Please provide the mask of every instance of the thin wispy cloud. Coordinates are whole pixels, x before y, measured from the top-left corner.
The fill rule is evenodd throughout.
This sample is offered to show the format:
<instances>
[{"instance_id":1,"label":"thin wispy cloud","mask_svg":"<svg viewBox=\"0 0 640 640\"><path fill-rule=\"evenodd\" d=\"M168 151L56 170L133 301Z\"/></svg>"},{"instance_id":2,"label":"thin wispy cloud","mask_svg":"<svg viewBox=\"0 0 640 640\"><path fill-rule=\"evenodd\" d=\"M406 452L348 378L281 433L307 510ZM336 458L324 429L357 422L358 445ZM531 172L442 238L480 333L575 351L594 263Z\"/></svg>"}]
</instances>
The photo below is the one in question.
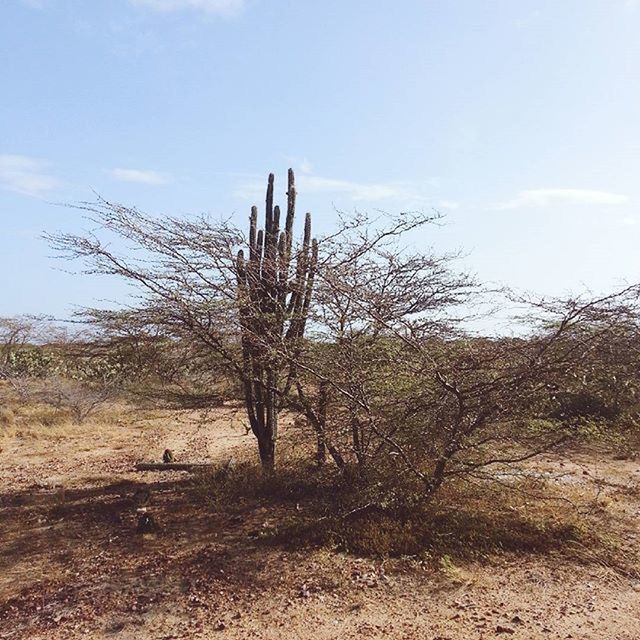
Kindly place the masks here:
<instances>
[{"instance_id":1,"label":"thin wispy cloud","mask_svg":"<svg viewBox=\"0 0 640 640\"><path fill-rule=\"evenodd\" d=\"M165 13L184 10L196 10L211 14L231 15L240 12L244 6L244 0L129 0L130 4L139 7Z\"/></svg>"},{"instance_id":2,"label":"thin wispy cloud","mask_svg":"<svg viewBox=\"0 0 640 640\"><path fill-rule=\"evenodd\" d=\"M605 191L574 189L545 188L521 191L516 198L499 204L498 209L511 209L535 207L546 207L560 205L618 205L625 204L629 200L628 196Z\"/></svg>"},{"instance_id":3,"label":"thin wispy cloud","mask_svg":"<svg viewBox=\"0 0 640 640\"><path fill-rule=\"evenodd\" d=\"M166 174L151 170L132 169L120 168L115 168L108 172L112 178L118 181L142 184L154 186L164 185L171 182L171 177Z\"/></svg>"},{"instance_id":4,"label":"thin wispy cloud","mask_svg":"<svg viewBox=\"0 0 640 640\"><path fill-rule=\"evenodd\" d=\"M403 187L389 183L361 183L307 174L297 174L296 179L297 190L308 194L315 193L341 194L354 201L375 201L396 196L403 196ZM253 199L262 195L264 188L263 180L256 178L241 183L236 189L236 195L245 199Z\"/></svg>"},{"instance_id":5,"label":"thin wispy cloud","mask_svg":"<svg viewBox=\"0 0 640 640\"><path fill-rule=\"evenodd\" d=\"M298 191L306 194L318 194L325 193L336 197L341 196L354 202L377 202L393 198L450 209L457 207L457 203L445 199L437 203L424 192L433 187L434 179L429 179L420 184L414 182L402 181L359 182L323 176L313 173L311 163L306 159L299 162L296 174L296 182ZM263 195L264 185L261 176L256 178L242 181L237 187L235 192L238 197L249 200L253 200Z\"/></svg>"},{"instance_id":6,"label":"thin wispy cloud","mask_svg":"<svg viewBox=\"0 0 640 640\"><path fill-rule=\"evenodd\" d=\"M299 189L308 193L341 193L355 201L375 201L392 197L403 195L404 190L401 186L390 183L362 183L330 178L315 175L303 174L298 178Z\"/></svg>"},{"instance_id":7,"label":"thin wispy cloud","mask_svg":"<svg viewBox=\"0 0 640 640\"><path fill-rule=\"evenodd\" d=\"M31 196L42 197L57 188L60 184L58 180L48 173L49 162L35 158L21 155L3 154L0 158L0 188Z\"/></svg>"}]
</instances>

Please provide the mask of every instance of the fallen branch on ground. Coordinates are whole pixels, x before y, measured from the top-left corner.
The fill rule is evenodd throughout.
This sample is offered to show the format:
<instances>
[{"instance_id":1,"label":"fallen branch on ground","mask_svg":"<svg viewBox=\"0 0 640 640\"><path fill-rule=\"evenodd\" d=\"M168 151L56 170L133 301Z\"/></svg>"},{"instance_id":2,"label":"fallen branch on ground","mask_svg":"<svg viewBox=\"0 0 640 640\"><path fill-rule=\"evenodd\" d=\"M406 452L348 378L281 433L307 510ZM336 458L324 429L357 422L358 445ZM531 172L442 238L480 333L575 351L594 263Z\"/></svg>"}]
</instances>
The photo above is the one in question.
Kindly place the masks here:
<instances>
[{"instance_id":1,"label":"fallen branch on ground","mask_svg":"<svg viewBox=\"0 0 640 640\"><path fill-rule=\"evenodd\" d=\"M204 463L138 463L134 466L136 471L195 471L201 469L214 467L214 464Z\"/></svg>"}]
</instances>

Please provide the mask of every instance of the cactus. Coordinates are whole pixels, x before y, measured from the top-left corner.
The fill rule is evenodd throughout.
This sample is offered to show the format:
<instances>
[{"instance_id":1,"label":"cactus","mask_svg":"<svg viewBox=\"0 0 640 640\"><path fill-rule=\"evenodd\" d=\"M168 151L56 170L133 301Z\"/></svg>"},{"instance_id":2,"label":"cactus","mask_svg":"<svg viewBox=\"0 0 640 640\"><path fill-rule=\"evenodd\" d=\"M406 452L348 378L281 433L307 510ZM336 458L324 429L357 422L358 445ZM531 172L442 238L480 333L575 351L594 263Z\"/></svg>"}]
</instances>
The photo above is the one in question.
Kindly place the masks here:
<instances>
[{"instance_id":1,"label":"cactus","mask_svg":"<svg viewBox=\"0 0 640 640\"><path fill-rule=\"evenodd\" d=\"M311 213L306 214L302 245L295 258L295 271L293 267L293 230L296 196L294 174L290 168L288 174L287 206L284 229L280 229L281 212L279 206L274 206L274 174L269 174L266 198L264 229L258 230L258 210L255 206L251 209L249 235L249 255L247 261L243 249L238 252L236 265L239 310L241 319L242 373L246 406L251 429L258 441L260 456L263 466L267 469L273 468L278 427L278 415L281 397L290 390L295 374L295 356L299 351L308 318L318 260L318 243L311 239Z\"/></svg>"}]
</instances>

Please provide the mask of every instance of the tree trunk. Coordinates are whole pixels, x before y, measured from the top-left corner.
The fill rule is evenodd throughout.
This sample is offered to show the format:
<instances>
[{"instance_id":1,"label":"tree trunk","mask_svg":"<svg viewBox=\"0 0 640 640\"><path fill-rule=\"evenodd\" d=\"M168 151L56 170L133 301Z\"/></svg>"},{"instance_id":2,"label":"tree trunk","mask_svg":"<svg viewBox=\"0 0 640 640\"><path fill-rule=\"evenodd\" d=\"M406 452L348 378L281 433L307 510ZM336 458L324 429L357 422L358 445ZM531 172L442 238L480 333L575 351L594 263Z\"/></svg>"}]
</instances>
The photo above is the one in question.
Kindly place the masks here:
<instances>
[{"instance_id":1,"label":"tree trunk","mask_svg":"<svg viewBox=\"0 0 640 640\"><path fill-rule=\"evenodd\" d=\"M322 432L318 432L317 435L316 461L319 466L323 466L326 461L326 446Z\"/></svg>"},{"instance_id":2,"label":"tree trunk","mask_svg":"<svg viewBox=\"0 0 640 640\"><path fill-rule=\"evenodd\" d=\"M326 460L326 449L327 449L325 437L326 428L327 412L330 388L328 382L324 380L322 380L319 385L318 418L317 441L317 450L316 457L318 465L323 465Z\"/></svg>"},{"instance_id":3,"label":"tree trunk","mask_svg":"<svg viewBox=\"0 0 640 640\"><path fill-rule=\"evenodd\" d=\"M365 459L362 442L361 425L353 407L352 409L351 422L352 444L353 450L356 457L359 468L363 469L365 465Z\"/></svg>"},{"instance_id":4,"label":"tree trunk","mask_svg":"<svg viewBox=\"0 0 640 640\"><path fill-rule=\"evenodd\" d=\"M270 438L269 438L263 436L258 438L258 442L261 465L262 465L263 471L269 474L273 472L275 461L275 442Z\"/></svg>"}]
</instances>

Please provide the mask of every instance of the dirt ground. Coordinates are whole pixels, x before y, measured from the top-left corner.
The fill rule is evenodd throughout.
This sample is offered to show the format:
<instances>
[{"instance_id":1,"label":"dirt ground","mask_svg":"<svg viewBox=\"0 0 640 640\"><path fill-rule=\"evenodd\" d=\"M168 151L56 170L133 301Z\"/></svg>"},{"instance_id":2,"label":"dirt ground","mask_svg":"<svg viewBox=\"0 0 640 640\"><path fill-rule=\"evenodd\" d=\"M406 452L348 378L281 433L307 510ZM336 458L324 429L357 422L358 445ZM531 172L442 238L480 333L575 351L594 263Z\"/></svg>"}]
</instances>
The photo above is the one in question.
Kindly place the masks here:
<instances>
[{"instance_id":1,"label":"dirt ground","mask_svg":"<svg viewBox=\"0 0 640 640\"><path fill-rule=\"evenodd\" d=\"M194 506L188 490L188 474L177 472L134 472L135 461L159 460L166 446L182 461L224 461L252 450L252 437L244 434L242 415L234 408L220 407L205 423L197 411L118 412L114 419L85 425L6 430L0 444L0 639L46 639L106 638L119 640L201 638L324 639L367 638L465 640L501 637L519 639L640 640L640 581L635 574L598 563L572 563L561 557L505 553L443 573L414 559L376 560L358 558L329 550L290 550L261 544L255 532L269 525L270 511L258 505L239 516ZM572 463L548 459L538 469L560 475L557 481L590 488L612 506L611 535L632 549L640 541L640 466L635 462L583 456ZM136 534L136 508L148 499L146 506L162 525L158 533Z\"/></svg>"}]
</instances>

